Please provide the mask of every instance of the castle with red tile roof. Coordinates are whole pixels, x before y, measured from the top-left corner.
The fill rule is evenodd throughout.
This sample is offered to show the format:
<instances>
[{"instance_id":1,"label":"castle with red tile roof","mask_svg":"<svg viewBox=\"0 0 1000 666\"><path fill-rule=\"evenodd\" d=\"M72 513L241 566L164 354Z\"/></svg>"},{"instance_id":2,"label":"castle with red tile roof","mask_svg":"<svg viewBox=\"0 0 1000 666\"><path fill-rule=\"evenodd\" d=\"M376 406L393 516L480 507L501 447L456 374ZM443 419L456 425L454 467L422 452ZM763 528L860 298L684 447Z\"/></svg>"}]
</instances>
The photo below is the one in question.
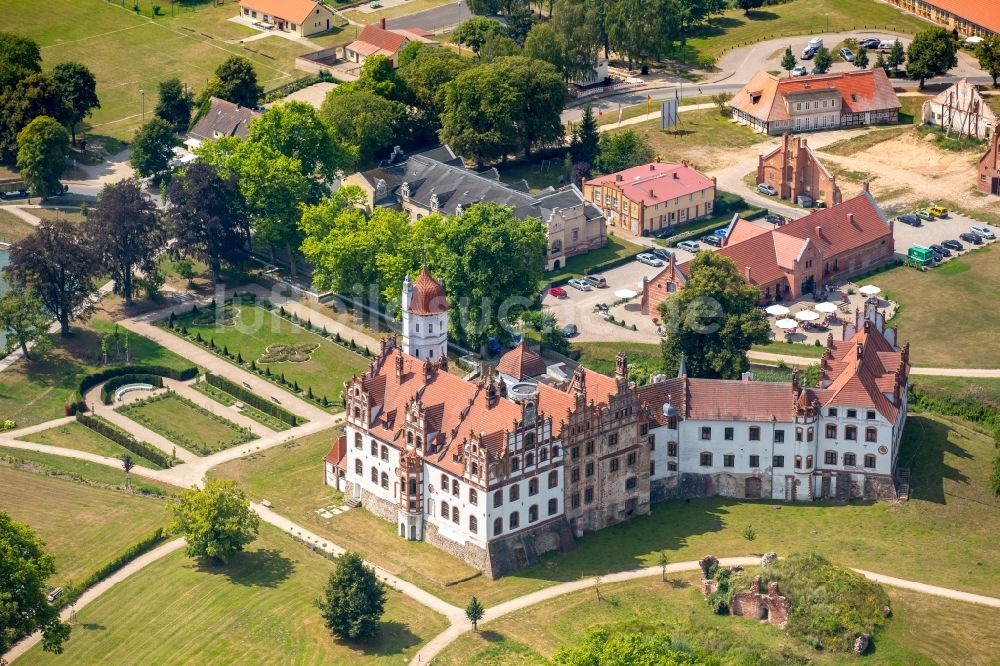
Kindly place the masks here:
<instances>
[{"instance_id":1,"label":"castle with red tile roof","mask_svg":"<svg viewBox=\"0 0 1000 666\"><path fill-rule=\"evenodd\" d=\"M900 103L891 83L882 67L847 72L820 74L798 77L778 77L761 70L729 101L733 120L761 132L774 135L795 132L898 123Z\"/></svg>"},{"instance_id":2,"label":"castle with red tile roof","mask_svg":"<svg viewBox=\"0 0 1000 666\"><path fill-rule=\"evenodd\" d=\"M840 340L829 339L817 387L803 387L798 380L780 383L689 378L682 369L678 377L638 386L628 380L627 355L618 353L613 378L579 366L567 374L550 365L523 341L472 382L449 372L448 356L418 358L397 347L395 338L385 339L368 371L346 383L346 429L324 460L326 482L343 491L348 500L395 524L401 539L426 541L497 577L537 562L545 551L572 549L578 536L650 512L652 501L673 497L723 496L795 500L893 496L895 463L906 412L908 349L896 346L896 330L886 327L883 314L873 308L843 326ZM440 315L441 307L422 300L431 293L418 293L407 306ZM440 285L428 273L416 282L435 294Z\"/></svg>"}]
</instances>

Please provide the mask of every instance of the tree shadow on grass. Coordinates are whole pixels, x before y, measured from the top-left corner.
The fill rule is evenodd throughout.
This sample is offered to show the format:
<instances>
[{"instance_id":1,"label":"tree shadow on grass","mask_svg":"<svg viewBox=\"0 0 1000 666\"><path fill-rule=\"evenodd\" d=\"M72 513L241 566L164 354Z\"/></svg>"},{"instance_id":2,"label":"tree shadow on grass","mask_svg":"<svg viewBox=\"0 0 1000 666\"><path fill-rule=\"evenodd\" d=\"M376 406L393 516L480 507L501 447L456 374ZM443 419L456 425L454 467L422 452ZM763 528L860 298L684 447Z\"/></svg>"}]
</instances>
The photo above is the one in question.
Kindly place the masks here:
<instances>
[{"instance_id":1,"label":"tree shadow on grass","mask_svg":"<svg viewBox=\"0 0 1000 666\"><path fill-rule=\"evenodd\" d=\"M902 439L899 465L910 469L911 498L924 500L940 504L945 504L945 479L964 485L971 483L969 477L961 471L945 462L946 454L962 459L972 459L972 455L953 440L965 439L962 435L946 423L924 416L915 415L908 418Z\"/></svg>"},{"instance_id":2,"label":"tree shadow on grass","mask_svg":"<svg viewBox=\"0 0 1000 666\"><path fill-rule=\"evenodd\" d=\"M716 16L711 18L705 23L700 24L689 29L686 35L687 39L696 38L701 38L706 39L723 35L728 31L740 27L746 22L740 18L723 16Z\"/></svg>"},{"instance_id":3,"label":"tree shadow on grass","mask_svg":"<svg viewBox=\"0 0 1000 666\"><path fill-rule=\"evenodd\" d=\"M480 630L479 633L480 638L489 643L497 643L501 641L505 640L505 637L497 631L490 630Z\"/></svg>"},{"instance_id":4,"label":"tree shadow on grass","mask_svg":"<svg viewBox=\"0 0 1000 666\"><path fill-rule=\"evenodd\" d=\"M341 644L367 656L384 656L399 655L408 649L416 646L422 642L421 638L410 631L407 624L391 620L380 622L377 634L369 640L339 640Z\"/></svg>"},{"instance_id":5,"label":"tree shadow on grass","mask_svg":"<svg viewBox=\"0 0 1000 666\"><path fill-rule=\"evenodd\" d=\"M757 21L767 21L779 19L779 14L765 10L752 10L744 15L750 20Z\"/></svg>"},{"instance_id":6,"label":"tree shadow on grass","mask_svg":"<svg viewBox=\"0 0 1000 666\"><path fill-rule=\"evenodd\" d=\"M206 573L223 575L227 576L232 583L246 586L274 588L289 578L294 571L295 563L276 549L259 549L255 551L239 553L226 565L215 564L209 561L199 561L197 566L198 570Z\"/></svg>"},{"instance_id":7,"label":"tree shadow on grass","mask_svg":"<svg viewBox=\"0 0 1000 666\"><path fill-rule=\"evenodd\" d=\"M97 623L82 623L79 625L83 630L90 631L107 631L107 626Z\"/></svg>"}]
</instances>

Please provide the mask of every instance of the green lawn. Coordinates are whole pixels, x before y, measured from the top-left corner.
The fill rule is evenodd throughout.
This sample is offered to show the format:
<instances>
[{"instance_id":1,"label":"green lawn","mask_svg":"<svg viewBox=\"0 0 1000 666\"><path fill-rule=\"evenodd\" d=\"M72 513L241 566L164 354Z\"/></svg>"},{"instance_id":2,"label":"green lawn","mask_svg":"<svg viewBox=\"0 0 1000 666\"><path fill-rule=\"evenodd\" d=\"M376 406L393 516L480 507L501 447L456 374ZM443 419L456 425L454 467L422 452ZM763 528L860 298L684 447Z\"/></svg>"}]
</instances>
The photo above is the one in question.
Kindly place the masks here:
<instances>
[{"instance_id":1,"label":"green lawn","mask_svg":"<svg viewBox=\"0 0 1000 666\"><path fill-rule=\"evenodd\" d=\"M7 210L0 209L0 242L6 243L10 244L21 240L34 232L35 228L31 225Z\"/></svg>"},{"instance_id":2,"label":"green lawn","mask_svg":"<svg viewBox=\"0 0 1000 666\"><path fill-rule=\"evenodd\" d=\"M126 479L123 470L98 463L46 453L0 446L0 458L9 464L16 464L19 468L39 474L57 477L107 489L124 489ZM170 484L149 480L134 474L130 476L132 489L141 493L166 496L180 494L184 489ZM139 464L147 464L144 460Z\"/></svg>"},{"instance_id":3,"label":"green lawn","mask_svg":"<svg viewBox=\"0 0 1000 666\"><path fill-rule=\"evenodd\" d=\"M21 440L53 446L73 449L105 456L120 458L126 454L130 455L137 464L155 469L160 468L155 463L140 457L93 430L75 422L72 422L21 437Z\"/></svg>"},{"instance_id":4,"label":"green lawn","mask_svg":"<svg viewBox=\"0 0 1000 666\"><path fill-rule=\"evenodd\" d=\"M544 664L559 648L576 646L589 628L602 627L614 632L664 631L683 643L709 650L726 663L857 663L857 657L817 652L775 626L712 613L698 589L695 574L673 574L665 584L657 578L605 585L600 589L605 601L599 602L593 589L580 591L512 613L486 625L478 634L466 633L439 655L437 662L443 665L482 664L497 666L520 664ZM989 628L1000 622L1000 610L888 588L893 612L888 628L874 636L873 649L863 661L872 664L987 664L1000 648L1000 640Z\"/></svg>"},{"instance_id":5,"label":"green lawn","mask_svg":"<svg viewBox=\"0 0 1000 666\"><path fill-rule=\"evenodd\" d=\"M633 256L643 251L644 247L609 233L605 247L593 250L581 255L574 256L567 260L565 265L562 269L544 273L544 279L548 283L585 275L587 269L601 263L615 260L622 257Z\"/></svg>"},{"instance_id":6,"label":"green lawn","mask_svg":"<svg viewBox=\"0 0 1000 666\"><path fill-rule=\"evenodd\" d=\"M767 344L753 345L752 350L756 351L817 359L821 357L825 352L825 346L821 347L798 343L792 343L781 341L773 341Z\"/></svg>"},{"instance_id":7,"label":"green lawn","mask_svg":"<svg viewBox=\"0 0 1000 666\"><path fill-rule=\"evenodd\" d=\"M377 638L365 643L339 641L330 636L313 601L320 598L333 564L267 524L261 526L260 537L225 567L204 566L177 551L127 579L81 611L63 655L44 654L38 646L23 659L26 664L95 664L99 663L174 664L402 664L409 661L419 647L447 626L445 619L397 592L390 591Z\"/></svg>"},{"instance_id":8,"label":"green lawn","mask_svg":"<svg viewBox=\"0 0 1000 666\"><path fill-rule=\"evenodd\" d=\"M708 24L693 31L693 35L687 39L687 47L692 52L717 58L730 49L761 41L784 37L826 32L841 32L865 28L913 33L927 28L929 23L874 0L793 0L786 3L767 6L747 14L737 9L727 11L710 19Z\"/></svg>"},{"instance_id":9,"label":"green lawn","mask_svg":"<svg viewBox=\"0 0 1000 666\"><path fill-rule=\"evenodd\" d=\"M239 353L246 362L260 359L269 345L278 344L296 345L319 344L304 363L287 361L267 364L274 376L283 374L288 381L296 381L304 392L310 386L317 397L325 396L332 401L339 400L345 381L367 369L369 364L365 358L314 333L309 332L269 311L257 306L241 305L237 325L204 324L196 325L192 321L201 314L177 316L176 327L186 327L191 337L200 334L204 340L213 340L218 348L226 347L233 354Z\"/></svg>"},{"instance_id":10,"label":"green lawn","mask_svg":"<svg viewBox=\"0 0 1000 666\"><path fill-rule=\"evenodd\" d=\"M28 523L46 542L46 550L55 556L57 571L50 582L59 585L80 581L131 545L167 523L166 503L161 500L132 495L45 476L0 465L0 508L17 520Z\"/></svg>"},{"instance_id":11,"label":"green lawn","mask_svg":"<svg viewBox=\"0 0 1000 666\"><path fill-rule=\"evenodd\" d=\"M71 336L64 338L58 335L52 336L54 349L42 355L34 355L30 362L21 360L0 374L0 419L14 419L20 428L64 416L64 406L83 376L99 369L101 358L99 353L100 335L105 335L112 331L114 325L105 313L99 313L86 323L73 322ZM190 362L144 337L130 332L129 337L130 363L162 365L177 369L190 368ZM115 363L125 363L124 352Z\"/></svg>"},{"instance_id":12,"label":"green lawn","mask_svg":"<svg viewBox=\"0 0 1000 666\"><path fill-rule=\"evenodd\" d=\"M53 221L59 219L66 220L73 223L81 223L86 219L78 208L29 208L24 210L30 214L43 220L48 220Z\"/></svg>"},{"instance_id":13,"label":"green lawn","mask_svg":"<svg viewBox=\"0 0 1000 666\"><path fill-rule=\"evenodd\" d=\"M656 119L609 131L614 132L633 131L647 139L653 147L659 159L666 162L677 162L686 159L697 169L704 170L711 166L715 157L711 149L728 153L766 141L769 137L757 133L724 117L715 108L679 114L679 124L674 129L666 131L660 129L660 121Z\"/></svg>"},{"instance_id":14,"label":"green lawn","mask_svg":"<svg viewBox=\"0 0 1000 666\"><path fill-rule=\"evenodd\" d=\"M272 417L249 405L244 403L239 413L258 422L268 428L275 431L282 431L292 428L288 423ZM230 407L237 404L238 400L220 389L201 380L190 387L225 406Z\"/></svg>"},{"instance_id":15,"label":"green lawn","mask_svg":"<svg viewBox=\"0 0 1000 666\"><path fill-rule=\"evenodd\" d=\"M130 11L131 2L107 2L103 0L48 0L45 12L38 12L37 0L5 0L4 18L18 33L35 39L42 48L44 67L48 69L62 61L78 61L88 66L96 75L101 108L95 111L89 122L93 133L129 139L142 121L143 110L148 121L156 104L158 82L177 76L197 92L201 90L218 65L231 55L239 55L252 60L264 89L274 88L299 76L294 71L294 56L310 50L306 46L275 36L249 44L227 43L254 35L256 31L228 20L238 14L238 5L232 2L219 6L206 2L174 4L175 17L170 17L171 3L159 1L166 16L154 20ZM143 14L150 14L150 0L141 0Z\"/></svg>"},{"instance_id":16,"label":"green lawn","mask_svg":"<svg viewBox=\"0 0 1000 666\"><path fill-rule=\"evenodd\" d=\"M198 455L206 455L254 440L257 436L225 419L215 415L172 391L120 407L116 411L162 435L172 442Z\"/></svg>"},{"instance_id":17,"label":"green lawn","mask_svg":"<svg viewBox=\"0 0 1000 666\"><path fill-rule=\"evenodd\" d=\"M1000 353L995 346L993 332L1000 324L1000 309L990 306L1000 285L1000 264L997 260L996 250L988 246L949 261L940 268L924 272L901 266L872 277L870 281L883 289L883 295L901 305L891 324L898 327L901 340L911 342L911 361L916 366L1000 368Z\"/></svg>"},{"instance_id":18,"label":"green lawn","mask_svg":"<svg viewBox=\"0 0 1000 666\"><path fill-rule=\"evenodd\" d=\"M382 18L390 19L408 15L451 3L451 0L407 0L401 4L380 8L375 11L364 12L357 9L346 10L344 16L359 23L366 24L376 23ZM461 9L461 20L466 20L470 17L468 9ZM458 24L460 17L457 8L454 17L454 23Z\"/></svg>"}]
</instances>

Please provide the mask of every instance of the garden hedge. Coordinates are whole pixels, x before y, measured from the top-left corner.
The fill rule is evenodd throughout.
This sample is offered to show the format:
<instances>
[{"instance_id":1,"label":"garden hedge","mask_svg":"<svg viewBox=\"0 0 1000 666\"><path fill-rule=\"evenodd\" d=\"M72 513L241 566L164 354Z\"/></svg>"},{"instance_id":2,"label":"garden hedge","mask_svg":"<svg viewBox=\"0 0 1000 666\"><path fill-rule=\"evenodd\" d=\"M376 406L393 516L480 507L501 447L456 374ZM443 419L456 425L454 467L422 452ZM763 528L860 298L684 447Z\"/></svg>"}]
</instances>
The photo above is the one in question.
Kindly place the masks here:
<instances>
[{"instance_id":1,"label":"garden hedge","mask_svg":"<svg viewBox=\"0 0 1000 666\"><path fill-rule=\"evenodd\" d=\"M164 366L152 365L131 364L121 366L109 367L84 376L81 380L76 390L65 407L65 414L70 417L80 411L86 411L86 406L83 395L93 387L111 378L131 374L147 374L165 377L180 381L187 381L197 376L198 372L197 367L193 365L180 370Z\"/></svg>"},{"instance_id":2,"label":"garden hedge","mask_svg":"<svg viewBox=\"0 0 1000 666\"><path fill-rule=\"evenodd\" d=\"M101 400L106 405L110 405L113 400L115 391L119 388L131 384L150 384L158 388L163 388L163 380L161 376L147 373L136 373L117 376L105 382L101 389Z\"/></svg>"},{"instance_id":3,"label":"garden hedge","mask_svg":"<svg viewBox=\"0 0 1000 666\"><path fill-rule=\"evenodd\" d=\"M71 586L67 592L60 600L60 605L65 606L77 600L86 590L119 570L129 563L162 543L166 539L167 535L162 528L157 528L154 532L131 546L79 583Z\"/></svg>"},{"instance_id":4,"label":"garden hedge","mask_svg":"<svg viewBox=\"0 0 1000 666\"><path fill-rule=\"evenodd\" d=\"M205 373L205 380L208 384L217 388L264 413L280 420L294 427L299 424L298 417L281 407L238 384L226 378L210 373Z\"/></svg>"},{"instance_id":5,"label":"garden hedge","mask_svg":"<svg viewBox=\"0 0 1000 666\"><path fill-rule=\"evenodd\" d=\"M159 449L145 442L139 441L105 420L78 412L76 416L77 422L112 441L138 456L165 468L171 467L172 459Z\"/></svg>"}]
</instances>

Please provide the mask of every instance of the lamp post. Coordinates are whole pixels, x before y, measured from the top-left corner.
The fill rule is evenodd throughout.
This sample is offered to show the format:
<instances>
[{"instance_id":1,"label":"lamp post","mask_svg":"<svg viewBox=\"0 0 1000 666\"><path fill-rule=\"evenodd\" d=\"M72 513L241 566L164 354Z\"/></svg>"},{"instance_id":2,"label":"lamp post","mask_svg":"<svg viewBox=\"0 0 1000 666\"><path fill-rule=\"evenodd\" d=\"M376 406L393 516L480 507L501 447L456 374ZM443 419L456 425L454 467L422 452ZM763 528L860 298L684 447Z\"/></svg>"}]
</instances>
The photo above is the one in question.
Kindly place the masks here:
<instances>
[{"instance_id":1,"label":"lamp post","mask_svg":"<svg viewBox=\"0 0 1000 666\"><path fill-rule=\"evenodd\" d=\"M141 102L141 122L145 123L144 122L144 90L140 88Z\"/></svg>"}]
</instances>

